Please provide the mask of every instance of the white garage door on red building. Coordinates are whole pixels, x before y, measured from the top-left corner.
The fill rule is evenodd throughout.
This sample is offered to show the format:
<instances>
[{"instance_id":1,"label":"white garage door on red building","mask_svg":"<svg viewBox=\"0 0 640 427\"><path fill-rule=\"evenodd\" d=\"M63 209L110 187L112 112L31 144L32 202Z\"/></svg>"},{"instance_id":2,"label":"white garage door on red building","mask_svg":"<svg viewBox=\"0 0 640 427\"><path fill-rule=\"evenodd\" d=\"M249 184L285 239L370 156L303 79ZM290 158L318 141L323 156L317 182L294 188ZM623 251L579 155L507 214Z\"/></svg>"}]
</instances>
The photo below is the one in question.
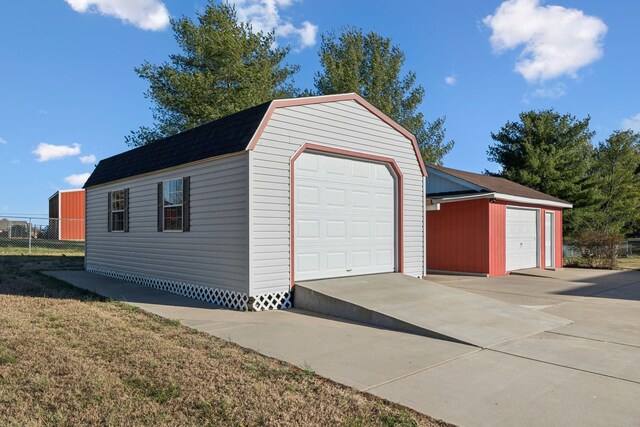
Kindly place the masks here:
<instances>
[{"instance_id":1,"label":"white garage door on red building","mask_svg":"<svg viewBox=\"0 0 640 427\"><path fill-rule=\"evenodd\" d=\"M395 184L394 176L387 165L357 159L305 152L295 160L294 234L295 268L295 280L307 280L375 273L394 272L396 263L395 239L396 221Z\"/></svg>"},{"instance_id":2,"label":"white garage door on red building","mask_svg":"<svg viewBox=\"0 0 640 427\"><path fill-rule=\"evenodd\" d=\"M507 207L506 212L506 270L511 271L529 268L534 268L538 266L538 219L539 211L534 209L530 209Z\"/></svg>"}]
</instances>

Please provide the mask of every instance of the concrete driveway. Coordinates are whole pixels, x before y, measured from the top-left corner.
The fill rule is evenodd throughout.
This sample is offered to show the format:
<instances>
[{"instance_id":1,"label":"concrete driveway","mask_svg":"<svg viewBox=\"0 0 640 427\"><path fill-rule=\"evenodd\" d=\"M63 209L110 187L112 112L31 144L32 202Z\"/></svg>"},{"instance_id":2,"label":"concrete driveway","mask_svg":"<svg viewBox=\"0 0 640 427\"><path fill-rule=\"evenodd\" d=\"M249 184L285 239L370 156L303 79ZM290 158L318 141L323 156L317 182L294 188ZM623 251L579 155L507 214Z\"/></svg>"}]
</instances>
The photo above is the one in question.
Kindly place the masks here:
<instances>
[{"instance_id":1,"label":"concrete driveway","mask_svg":"<svg viewBox=\"0 0 640 427\"><path fill-rule=\"evenodd\" d=\"M246 313L234 312L159 291L83 272L51 272L55 277L115 299L127 301L155 314L179 320L184 324L257 351L313 370L320 375L400 403L438 418L461 425L575 426L594 425L638 426L640 418L640 272L617 272L569 269L556 272L529 271L501 278L484 278L449 276L428 276L431 281L571 319L574 323L542 333L519 338L485 349L404 333L380 329L298 310Z\"/></svg>"}]
</instances>

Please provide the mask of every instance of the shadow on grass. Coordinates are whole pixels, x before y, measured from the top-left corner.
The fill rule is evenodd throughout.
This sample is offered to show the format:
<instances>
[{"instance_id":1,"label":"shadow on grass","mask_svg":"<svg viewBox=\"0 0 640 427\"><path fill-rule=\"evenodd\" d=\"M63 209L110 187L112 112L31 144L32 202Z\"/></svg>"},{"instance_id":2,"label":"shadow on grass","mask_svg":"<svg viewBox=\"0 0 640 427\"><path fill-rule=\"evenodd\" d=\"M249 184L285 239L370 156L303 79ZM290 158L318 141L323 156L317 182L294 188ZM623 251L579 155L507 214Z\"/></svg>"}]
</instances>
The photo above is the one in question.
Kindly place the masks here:
<instances>
[{"instance_id":1,"label":"shadow on grass","mask_svg":"<svg viewBox=\"0 0 640 427\"><path fill-rule=\"evenodd\" d=\"M61 280L42 274L42 270L83 270L84 256L53 256L31 255L0 255L0 295L9 295L54 298L85 300L106 300L105 298L93 292L73 286Z\"/></svg>"}]
</instances>

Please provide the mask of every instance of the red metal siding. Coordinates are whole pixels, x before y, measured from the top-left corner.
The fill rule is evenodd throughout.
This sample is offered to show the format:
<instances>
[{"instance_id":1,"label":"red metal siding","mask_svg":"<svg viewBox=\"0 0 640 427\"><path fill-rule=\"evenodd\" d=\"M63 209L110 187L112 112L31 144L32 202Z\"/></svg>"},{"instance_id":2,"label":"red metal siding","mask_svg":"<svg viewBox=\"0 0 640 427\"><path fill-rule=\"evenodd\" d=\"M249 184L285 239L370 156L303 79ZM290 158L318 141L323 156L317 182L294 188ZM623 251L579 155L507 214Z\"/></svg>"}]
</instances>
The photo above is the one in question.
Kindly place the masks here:
<instances>
[{"instance_id":1,"label":"red metal siding","mask_svg":"<svg viewBox=\"0 0 640 427\"><path fill-rule=\"evenodd\" d=\"M489 275L492 276L506 275L506 204L499 202L494 203L489 203L489 254Z\"/></svg>"},{"instance_id":2,"label":"red metal siding","mask_svg":"<svg viewBox=\"0 0 640 427\"><path fill-rule=\"evenodd\" d=\"M426 215L427 229L427 269L432 270L452 271L489 274L488 264L489 254L488 240L489 230L489 212L487 199L479 199L470 201L440 204L441 209L437 211L428 211Z\"/></svg>"},{"instance_id":3,"label":"red metal siding","mask_svg":"<svg viewBox=\"0 0 640 427\"><path fill-rule=\"evenodd\" d=\"M84 190L77 190L79 191L63 192L60 193L60 240L85 240L85 194Z\"/></svg>"},{"instance_id":4,"label":"red metal siding","mask_svg":"<svg viewBox=\"0 0 640 427\"><path fill-rule=\"evenodd\" d=\"M506 206L515 206L540 210L539 225L539 234L538 238L539 250L538 268L543 268L545 260L545 250L544 246L545 230L545 212L555 212L555 266L559 268L562 266L562 248L563 242L562 221L562 210L545 207L541 205L533 205L502 201L497 201L491 205L498 206L502 206L501 213L497 214L498 208L489 211L493 214L502 216L500 229L502 233L501 235L492 229L491 239L496 241L490 244L492 249L491 253L492 267L490 275L506 275ZM494 261L497 266L499 262L502 262L502 267L493 269ZM499 220L496 220L496 224L499 224Z\"/></svg>"},{"instance_id":5,"label":"red metal siding","mask_svg":"<svg viewBox=\"0 0 640 427\"><path fill-rule=\"evenodd\" d=\"M563 210L557 210L555 216L555 265L558 269L563 267Z\"/></svg>"},{"instance_id":6,"label":"red metal siding","mask_svg":"<svg viewBox=\"0 0 640 427\"><path fill-rule=\"evenodd\" d=\"M460 272L483 273L492 276L506 275L506 206L515 206L527 208L536 208L540 210L539 261L539 267L544 265L544 216L546 211L555 212L555 267L562 267L562 248L563 242L562 221L562 209L551 209L538 205L530 205L497 200L491 204L487 198L471 201L447 203L441 204L440 211L428 211L426 215L427 221L427 269Z\"/></svg>"}]
</instances>

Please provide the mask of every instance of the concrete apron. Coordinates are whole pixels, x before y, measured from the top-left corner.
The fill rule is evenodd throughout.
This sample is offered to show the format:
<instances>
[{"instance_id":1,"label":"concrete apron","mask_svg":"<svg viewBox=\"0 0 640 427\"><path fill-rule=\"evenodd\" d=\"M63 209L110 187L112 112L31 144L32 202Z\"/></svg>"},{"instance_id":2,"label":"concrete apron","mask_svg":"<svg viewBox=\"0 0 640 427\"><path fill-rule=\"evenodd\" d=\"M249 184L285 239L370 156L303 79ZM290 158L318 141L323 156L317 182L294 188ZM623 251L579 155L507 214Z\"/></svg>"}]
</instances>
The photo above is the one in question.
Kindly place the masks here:
<instances>
[{"instance_id":1,"label":"concrete apron","mask_svg":"<svg viewBox=\"0 0 640 427\"><path fill-rule=\"evenodd\" d=\"M582 304L570 302L557 305L553 312L580 321L549 332L506 342L491 349L481 349L468 345L354 323L297 309L263 312L238 312L173 294L82 271L55 271L48 274L76 286L119 301L124 301L156 315L180 321L184 325L303 368L310 367L319 375L413 408L421 412L459 425L578 426L637 426L640 418L640 345L614 345L561 335L560 331L574 334L576 325L591 333L587 326L596 324L618 330L620 326L636 325L640 316L621 311L638 311L615 304ZM628 324L617 322L600 325L613 313L628 318ZM594 316L601 321L585 324L585 319L594 322L593 308L610 309ZM564 310L560 307L585 305L584 313L578 309Z\"/></svg>"},{"instance_id":2,"label":"concrete apron","mask_svg":"<svg viewBox=\"0 0 640 427\"><path fill-rule=\"evenodd\" d=\"M529 336L572 323L570 320L524 307L510 304L473 293L397 273L390 273L301 282L295 285L294 307L385 328L487 348L518 338Z\"/></svg>"}]
</instances>

